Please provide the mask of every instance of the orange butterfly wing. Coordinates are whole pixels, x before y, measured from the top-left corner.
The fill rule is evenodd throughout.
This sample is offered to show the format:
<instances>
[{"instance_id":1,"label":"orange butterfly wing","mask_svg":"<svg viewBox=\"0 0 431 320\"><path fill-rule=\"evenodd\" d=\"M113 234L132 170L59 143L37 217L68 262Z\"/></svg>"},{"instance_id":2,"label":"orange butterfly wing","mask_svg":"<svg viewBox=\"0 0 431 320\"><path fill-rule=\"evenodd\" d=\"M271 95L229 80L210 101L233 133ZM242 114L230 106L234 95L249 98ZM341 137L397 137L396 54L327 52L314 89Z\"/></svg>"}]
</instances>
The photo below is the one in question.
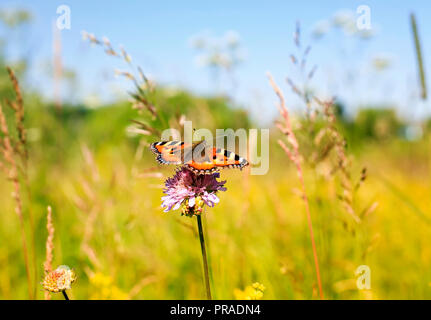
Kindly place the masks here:
<instances>
[{"instance_id":1,"label":"orange butterfly wing","mask_svg":"<svg viewBox=\"0 0 431 320\"><path fill-rule=\"evenodd\" d=\"M160 142L156 142L151 144L150 148L157 156L157 161L164 164L182 164L184 156L184 150L190 146L180 141L162 141Z\"/></svg>"},{"instance_id":2,"label":"orange butterfly wing","mask_svg":"<svg viewBox=\"0 0 431 320\"><path fill-rule=\"evenodd\" d=\"M209 174L216 171L220 168L239 168L241 169L249 164L247 160L234 153L224 149L214 148L212 150L212 154L210 158L208 157L197 160L192 158L185 162L185 154L190 154L198 144L192 146L180 141L164 141L151 144L151 149L157 156L157 161L164 164L183 164L193 171L198 174Z\"/></svg>"},{"instance_id":3,"label":"orange butterfly wing","mask_svg":"<svg viewBox=\"0 0 431 320\"><path fill-rule=\"evenodd\" d=\"M211 173L218 170L220 168L239 168L241 169L249 164L247 160L234 153L227 150L216 148L214 146L212 154L212 159L204 161L195 161L193 160L186 163L187 166L195 172L200 174L204 173L205 174Z\"/></svg>"}]
</instances>

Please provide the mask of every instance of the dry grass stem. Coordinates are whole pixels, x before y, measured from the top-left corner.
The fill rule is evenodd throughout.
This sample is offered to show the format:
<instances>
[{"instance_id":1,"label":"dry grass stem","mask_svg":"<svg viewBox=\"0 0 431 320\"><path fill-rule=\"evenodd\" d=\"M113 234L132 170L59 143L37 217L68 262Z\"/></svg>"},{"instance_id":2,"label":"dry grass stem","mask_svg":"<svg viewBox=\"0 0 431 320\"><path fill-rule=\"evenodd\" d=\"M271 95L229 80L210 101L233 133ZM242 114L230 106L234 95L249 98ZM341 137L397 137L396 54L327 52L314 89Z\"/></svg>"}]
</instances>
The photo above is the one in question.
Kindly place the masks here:
<instances>
[{"instance_id":1,"label":"dry grass stem","mask_svg":"<svg viewBox=\"0 0 431 320\"><path fill-rule=\"evenodd\" d=\"M278 141L280 145L286 153L291 161L295 164L301 187L306 211L307 222L309 230L312 248L317 281L319 289L319 293L320 299L324 299L323 291L321 281L320 271L317 252L312 224L312 220L310 210L309 203L306 191L301 163L301 158L299 150L299 145L294 132L292 129L289 113L286 106L284 96L280 89L273 79L271 75L268 73L269 82L279 99L279 103L278 108L281 115L284 120L284 126L281 131L286 135L287 142L290 144L290 148L281 140Z\"/></svg>"},{"instance_id":2,"label":"dry grass stem","mask_svg":"<svg viewBox=\"0 0 431 320\"><path fill-rule=\"evenodd\" d=\"M7 175L13 186L12 196L15 202L15 211L19 219L21 231L22 244L26 273L27 277L29 298L33 300L32 283L30 272L29 257L26 237L21 192L19 177L19 172L15 157L10 135L2 105L0 103L0 128L2 135L2 151L4 159L8 166L4 166Z\"/></svg>"},{"instance_id":3,"label":"dry grass stem","mask_svg":"<svg viewBox=\"0 0 431 320\"><path fill-rule=\"evenodd\" d=\"M55 231L52 218L52 210L50 206L48 206L47 209L47 228L48 236L46 242L46 258L44 264L44 269L45 273L48 273L52 271L53 253L54 245L53 240L54 242L54 233ZM49 292L45 289L45 300L50 300L51 296Z\"/></svg>"}]
</instances>

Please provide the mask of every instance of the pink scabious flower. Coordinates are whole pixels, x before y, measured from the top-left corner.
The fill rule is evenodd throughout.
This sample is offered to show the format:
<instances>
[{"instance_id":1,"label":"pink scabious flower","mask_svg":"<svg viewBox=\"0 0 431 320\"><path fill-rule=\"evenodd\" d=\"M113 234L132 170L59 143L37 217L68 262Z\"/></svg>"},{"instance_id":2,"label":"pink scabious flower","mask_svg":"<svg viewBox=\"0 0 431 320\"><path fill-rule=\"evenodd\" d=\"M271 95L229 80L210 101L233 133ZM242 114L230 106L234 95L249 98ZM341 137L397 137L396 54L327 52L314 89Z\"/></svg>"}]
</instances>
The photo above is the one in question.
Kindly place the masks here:
<instances>
[{"instance_id":1,"label":"pink scabious flower","mask_svg":"<svg viewBox=\"0 0 431 320\"><path fill-rule=\"evenodd\" d=\"M182 167L177 170L174 176L169 178L165 181L165 188L163 191L166 195L162 197L162 207L165 208L164 212L171 210L176 210L182 207L182 215L192 216L195 214L200 214L205 204L212 208L220 199L216 196L217 191L226 191L224 185L227 181L219 181L216 179L220 177L219 172L210 174L196 174L185 167Z\"/></svg>"}]
</instances>

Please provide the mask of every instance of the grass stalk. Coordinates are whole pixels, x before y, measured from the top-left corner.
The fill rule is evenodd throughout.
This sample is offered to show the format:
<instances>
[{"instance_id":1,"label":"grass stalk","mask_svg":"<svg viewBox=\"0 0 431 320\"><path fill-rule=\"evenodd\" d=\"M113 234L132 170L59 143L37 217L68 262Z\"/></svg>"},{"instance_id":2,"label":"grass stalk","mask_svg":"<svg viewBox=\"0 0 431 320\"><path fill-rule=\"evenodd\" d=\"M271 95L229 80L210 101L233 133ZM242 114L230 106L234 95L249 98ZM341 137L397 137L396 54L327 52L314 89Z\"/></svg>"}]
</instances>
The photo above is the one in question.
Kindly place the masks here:
<instances>
[{"instance_id":1,"label":"grass stalk","mask_svg":"<svg viewBox=\"0 0 431 320\"><path fill-rule=\"evenodd\" d=\"M35 231L35 226L31 203L32 203L32 199L29 179L28 174L28 163L27 136L26 129L24 125L24 119L25 115L24 108L24 102L18 80L14 72L10 67L6 67L15 95L15 101L6 101L15 114L15 126L18 137L14 151L21 161L21 171L23 179L23 184L27 192L28 208L27 207L30 226L30 236L33 261L34 280L38 279L36 256ZM37 297L37 285L34 286L33 296Z\"/></svg>"},{"instance_id":2,"label":"grass stalk","mask_svg":"<svg viewBox=\"0 0 431 320\"><path fill-rule=\"evenodd\" d=\"M321 280L320 271L314 233L312 223L309 201L307 196L301 163L301 155L299 151L299 145L292 127L289 114L285 102L284 95L269 73L268 74L269 81L280 102L278 106L280 114L283 118L284 122L279 128L286 135L290 148L281 140L278 141L279 144L286 153L289 158L295 165L300 183L301 187L302 196L305 206L308 228L309 230L314 262L316 275L319 291L320 300L323 300L324 298Z\"/></svg>"},{"instance_id":3,"label":"grass stalk","mask_svg":"<svg viewBox=\"0 0 431 320\"><path fill-rule=\"evenodd\" d=\"M20 225L22 242L22 246L25 264L26 273L27 277L29 298L33 300L32 283L30 272L29 257L26 236L24 219L23 212L23 207L21 195L21 191L18 173L18 169L14 154L12 143L2 106L0 103L0 125L1 131L3 135L2 144L2 152L5 160L9 165L9 170L7 170L8 177L12 183L13 187L13 192L12 196L15 202L15 211L18 217Z\"/></svg>"},{"instance_id":4,"label":"grass stalk","mask_svg":"<svg viewBox=\"0 0 431 320\"><path fill-rule=\"evenodd\" d=\"M48 206L47 209L47 228L48 236L46 242L46 258L44 264L45 273L48 273L52 271L53 253L54 245L53 240L54 242L54 234L55 230L53 225L52 216L52 210L50 206ZM45 300L50 300L51 298L49 291L45 291Z\"/></svg>"},{"instance_id":5,"label":"grass stalk","mask_svg":"<svg viewBox=\"0 0 431 320\"><path fill-rule=\"evenodd\" d=\"M302 196L304 202L307 220L308 229L309 229L311 243L313 254L314 263L315 267L316 277L319 289L319 295L321 300L324 300L323 290L321 280L320 271L317 252L314 233L312 223L311 213L310 211L309 202L306 191L305 183L304 181L302 168L300 162L296 161L295 163L297 171L299 181L300 181ZM280 146L287 152L287 146L281 141L279 141ZM297 153L296 156L300 156Z\"/></svg>"},{"instance_id":6,"label":"grass stalk","mask_svg":"<svg viewBox=\"0 0 431 320\"><path fill-rule=\"evenodd\" d=\"M418 33L416 19L414 13L411 13L410 16L412 31L414 39L415 44L416 56L418 65L420 81L421 85L421 98L424 100L428 99L427 98L427 92L425 76L423 60L422 56L421 45Z\"/></svg>"}]
</instances>

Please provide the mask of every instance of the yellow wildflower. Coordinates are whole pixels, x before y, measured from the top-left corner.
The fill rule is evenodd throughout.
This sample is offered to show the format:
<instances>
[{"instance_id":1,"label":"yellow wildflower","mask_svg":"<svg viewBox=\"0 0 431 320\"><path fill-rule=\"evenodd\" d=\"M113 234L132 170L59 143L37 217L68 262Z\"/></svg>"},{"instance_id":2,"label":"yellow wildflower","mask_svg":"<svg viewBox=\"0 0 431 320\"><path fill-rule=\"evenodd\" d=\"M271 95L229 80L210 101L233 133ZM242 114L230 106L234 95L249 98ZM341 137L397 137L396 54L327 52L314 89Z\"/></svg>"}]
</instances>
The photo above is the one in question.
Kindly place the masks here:
<instances>
[{"instance_id":1,"label":"yellow wildflower","mask_svg":"<svg viewBox=\"0 0 431 320\"><path fill-rule=\"evenodd\" d=\"M263 298L263 294L265 290L265 286L257 282L256 282L251 285L252 286L247 286L244 290L236 289L234 291L234 295L236 300L259 300Z\"/></svg>"},{"instance_id":2,"label":"yellow wildflower","mask_svg":"<svg viewBox=\"0 0 431 320\"><path fill-rule=\"evenodd\" d=\"M112 277L105 275L100 272L95 272L90 278L90 282L95 288L92 293L90 299L95 300L124 300L129 299L128 294L124 292L113 283Z\"/></svg>"},{"instance_id":3,"label":"yellow wildflower","mask_svg":"<svg viewBox=\"0 0 431 320\"><path fill-rule=\"evenodd\" d=\"M111 285L112 283L112 278L109 276L107 276L100 272L95 272L90 278L90 283L97 287L106 287Z\"/></svg>"}]
</instances>

